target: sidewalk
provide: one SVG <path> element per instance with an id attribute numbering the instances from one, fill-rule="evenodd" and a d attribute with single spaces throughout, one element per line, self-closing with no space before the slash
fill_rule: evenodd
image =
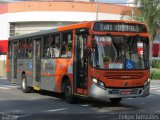
<path id="1" fill-rule="evenodd" d="M 0 80 L 7 80 L 7 77 L 3 76 L 0 76 Z"/>
<path id="2" fill-rule="evenodd" d="M 0 60 L 0 80 L 2 78 L 6 78 L 6 69 L 5 60 Z"/>

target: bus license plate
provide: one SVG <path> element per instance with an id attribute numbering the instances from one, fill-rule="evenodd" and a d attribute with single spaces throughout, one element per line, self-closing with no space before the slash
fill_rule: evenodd
<path id="1" fill-rule="evenodd" d="M 131 94 L 131 90 L 123 90 L 125 91 L 121 91 L 120 94 L 125 95 Z"/>

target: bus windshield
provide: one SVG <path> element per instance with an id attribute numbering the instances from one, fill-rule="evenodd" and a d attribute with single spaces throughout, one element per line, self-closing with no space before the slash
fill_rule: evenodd
<path id="1" fill-rule="evenodd" d="M 125 70 L 125 69 L 129 70 L 129 69 L 133 70 L 140 69 L 148 69 L 149 67 L 149 40 L 147 37 L 133 36 L 95 36 L 95 37 L 93 40 L 93 46 L 91 52 L 91 60 L 90 58 L 91 65 L 92 67 L 100 69 L 121 69 Z"/>

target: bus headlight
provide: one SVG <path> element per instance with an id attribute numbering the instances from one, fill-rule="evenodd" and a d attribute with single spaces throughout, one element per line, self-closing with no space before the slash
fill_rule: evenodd
<path id="1" fill-rule="evenodd" d="M 93 82 L 93 83 L 102 88 L 105 89 L 105 85 L 104 82 L 100 81 L 99 80 L 92 77 L 91 79 Z"/>
<path id="2" fill-rule="evenodd" d="M 96 84 L 98 84 L 98 80 L 94 78 L 92 78 L 92 81 Z"/>

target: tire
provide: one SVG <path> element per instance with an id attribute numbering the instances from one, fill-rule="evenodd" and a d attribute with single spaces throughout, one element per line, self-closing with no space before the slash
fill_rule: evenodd
<path id="1" fill-rule="evenodd" d="M 23 76 L 22 79 L 21 84 L 21 88 L 23 93 L 30 93 L 32 89 L 30 89 L 32 88 L 27 86 L 27 82 L 26 77 Z"/>
<path id="2" fill-rule="evenodd" d="M 74 103 L 74 96 L 72 94 L 72 88 L 70 83 L 68 79 L 65 83 L 64 95 L 66 102 L 70 103 Z"/>
<path id="3" fill-rule="evenodd" d="M 115 104 L 120 103 L 122 99 L 123 98 L 110 98 L 110 101 Z"/>

